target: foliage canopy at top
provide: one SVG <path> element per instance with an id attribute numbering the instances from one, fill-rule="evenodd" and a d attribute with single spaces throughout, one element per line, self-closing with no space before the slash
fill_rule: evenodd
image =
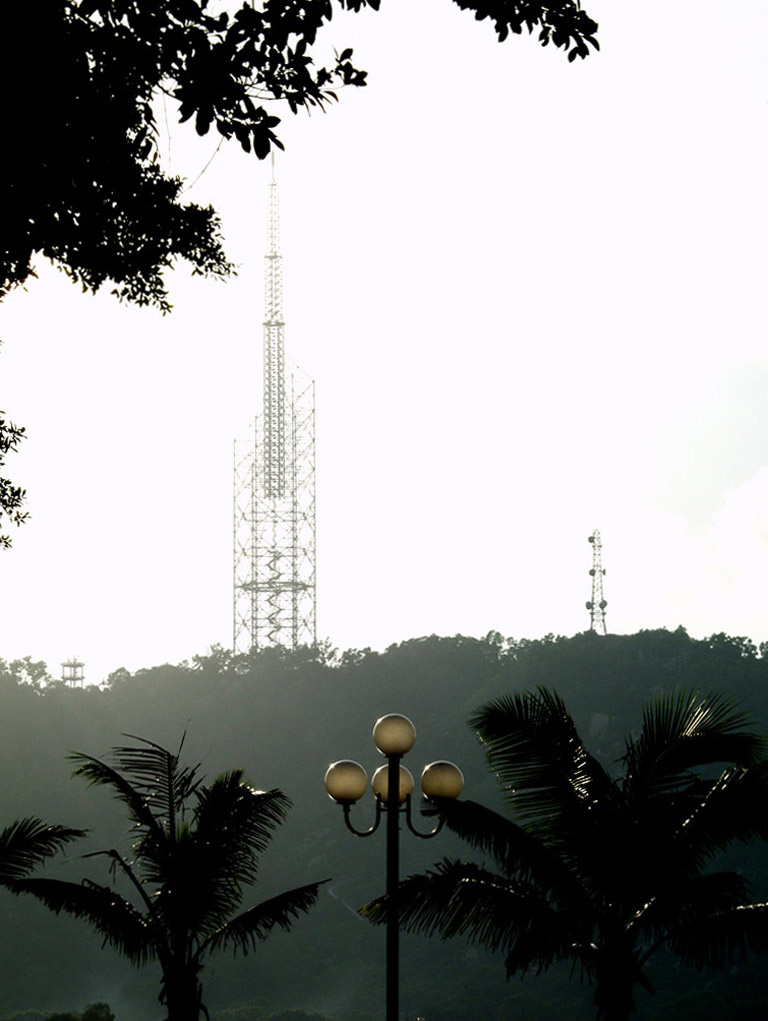
<path id="1" fill-rule="evenodd" d="M 193 120 L 199 135 L 214 130 L 262 159 L 281 144 L 276 132 L 280 119 L 266 111 L 267 100 L 284 100 L 292 112 L 330 102 L 338 85 L 365 86 L 366 72 L 354 67 L 351 49 L 341 50 L 330 67 L 316 65 L 311 49 L 336 7 L 348 10 L 379 9 L 380 0 L 267 0 L 241 3 L 234 11 L 209 14 L 207 0 L 27 0 L 5 6 L 0 58 L 0 80 L 6 101 L 5 132 L 10 144 L 0 167 L 0 188 L 4 196 L 4 219 L 0 245 L 0 296 L 29 277 L 35 252 L 56 262 L 85 289 L 95 291 L 108 279 L 121 299 L 170 309 L 161 272 L 179 258 L 189 261 L 197 273 L 223 277 L 233 270 L 224 253 L 215 210 L 181 202 L 182 179 L 165 174 L 158 164 L 154 101 L 160 93 L 176 103 L 181 121 Z M 597 27 L 575 0 L 453 0 L 480 20 L 490 19 L 500 41 L 526 28 L 574 58 L 587 56 Z"/>

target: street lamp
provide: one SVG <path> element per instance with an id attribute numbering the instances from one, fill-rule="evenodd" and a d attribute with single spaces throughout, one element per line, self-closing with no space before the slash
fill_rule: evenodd
<path id="1" fill-rule="evenodd" d="M 386 893 L 388 906 L 386 925 L 386 1021 L 398 1021 L 399 958 L 398 953 L 399 924 L 396 900 L 399 880 L 399 815 L 404 813 L 408 829 L 418 837 L 425 839 L 435 836 L 442 828 L 444 820 L 440 819 L 433 830 L 424 834 L 414 827 L 410 800 L 415 786 L 412 774 L 400 761 L 412 747 L 416 737 L 415 727 L 408 717 L 398 714 L 390 714 L 379 718 L 373 729 L 374 744 L 388 762 L 376 770 L 372 778 L 371 787 L 376 800 L 376 815 L 372 826 L 366 830 L 358 830 L 350 820 L 351 806 L 361 798 L 369 785 L 366 770 L 355 760 L 342 760 L 331 764 L 325 774 L 325 786 L 330 797 L 342 806 L 345 823 L 350 831 L 360 837 L 369 836 L 377 830 L 384 812 L 387 816 L 386 839 Z M 464 777 L 459 768 L 446 760 L 427 764 L 422 773 L 420 786 L 427 799 L 457 798 L 463 789 Z"/>

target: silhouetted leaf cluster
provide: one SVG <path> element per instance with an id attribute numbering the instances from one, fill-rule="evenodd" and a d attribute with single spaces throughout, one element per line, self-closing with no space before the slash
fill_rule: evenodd
<path id="1" fill-rule="evenodd" d="M 23 523 L 29 514 L 21 510 L 25 497 L 25 491 L 5 477 L 0 477 L 0 523 L 5 514 L 11 523 L 17 526 Z M 10 452 L 16 451 L 20 442 L 24 436 L 25 428 L 17 426 L 0 417 L 0 468 L 5 464 L 5 456 Z M 6 534 L 0 533 L 0 549 L 7 548 L 11 545 L 11 538 Z"/>
<path id="2" fill-rule="evenodd" d="M 566 51 L 571 62 L 578 57 L 584 59 L 590 54 L 589 46 L 599 49 L 596 34 L 598 26 L 580 6 L 578 2 L 545 4 L 520 2 L 505 0 L 454 0 L 462 9 L 473 10 L 477 20 L 492 19 L 500 42 L 505 40 L 510 32 L 520 34 L 525 27 L 531 33 L 539 29 L 538 39 L 544 47 L 551 42 L 557 47 Z"/>
<path id="3" fill-rule="evenodd" d="M 268 0 L 256 5 L 242 0 L 217 15 L 209 13 L 206 0 L 31 0 L 6 5 L 0 48 L 0 87 L 6 99 L 4 129 L 9 142 L 0 169 L 0 188 L 4 197 L 3 229 L 0 238 L 0 295 L 29 277 L 35 252 L 55 261 L 86 290 L 95 291 L 109 279 L 119 299 L 170 309 L 162 272 L 180 258 L 188 261 L 197 273 L 223 278 L 234 270 L 224 254 L 215 210 L 181 201 L 182 179 L 163 172 L 158 161 L 155 109 L 159 98 L 177 108 L 181 121 L 192 121 L 201 136 L 211 129 L 262 159 L 282 143 L 276 133 L 280 118 L 267 111 L 267 101 L 283 100 L 291 111 L 324 106 L 336 98 L 336 87 L 365 86 L 367 74 L 354 65 L 352 49 L 345 47 L 328 67 L 316 64 L 312 50 L 320 31 L 331 19 L 335 6 L 352 11 L 379 7 L 379 0 Z M 538 27 L 540 41 L 564 48 L 570 58 L 586 56 L 597 26 L 572 0 L 454 0 L 481 19 L 492 17 L 498 37 Z"/>

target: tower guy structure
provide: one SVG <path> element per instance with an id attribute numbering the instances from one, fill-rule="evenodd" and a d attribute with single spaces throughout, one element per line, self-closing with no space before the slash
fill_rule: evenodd
<path id="1" fill-rule="evenodd" d="M 315 383 L 285 358 L 282 269 L 279 235 L 279 197 L 273 167 L 269 191 L 263 334 L 263 383 L 261 408 L 246 433 L 234 444 L 234 588 L 233 649 L 238 654 L 271 646 L 295 647 L 316 644 Z"/>
<path id="2" fill-rule="evenodd" d="M 599 530 L 595 530 L 588 540 L 593 548 L 593 563 L 590 572 L 592 584 L 591 600 L 587 601 L 586 607 L 590 612 L 590 629 L 600 634 L 606 635 L 606 612 L 607 603 L 603 594 L 603 577 L 606 572 L 602 567 L 601 558 L 602 544 Z"/>

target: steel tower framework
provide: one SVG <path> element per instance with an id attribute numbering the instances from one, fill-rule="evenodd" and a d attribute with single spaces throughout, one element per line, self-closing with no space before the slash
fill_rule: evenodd
<path id="1" fill-rule="evenodd" d="M 74 656 L 70 659 L 61 663 L 62 673 L 61 680 L 70 687 L 84 687 L 84 663 Z"/>
<path id="2" fill-rule="evenodd" d="M 606 624 L 606 612 L 607 603 L 603 595 L 603 577 L 606 573 L 601 564 L 601 554 L 602 548 L 600 532 L 596 529 L 588 539 L 593 548 L 593 564 L 590 573 L 592 580 L 591 600 L 586 602 L 586 607 L 590 612 L 590 629 L 604 635 L 607 633 Z"/>
<path id="3" fill-rule="evenodd" d="M 316 644 L 315 410 L 314 382 L 285 358 L 282 271 L 279 236 L 279 197 L 273 169 L 269 190 L 267 249 L 265 257 L 265 316 L 263 326 L 263 383 L 262 408 L 246 433 L 234 442 L 234 585 L 233 648 L 237 654 L 277 645 L 289 648 Z"/>

